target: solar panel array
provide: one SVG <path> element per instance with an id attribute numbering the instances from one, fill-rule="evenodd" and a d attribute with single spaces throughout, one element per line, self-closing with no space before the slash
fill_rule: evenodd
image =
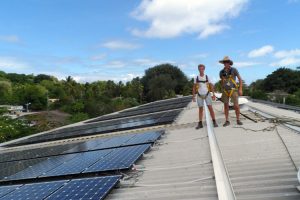
<path id="1" fill-rule="evenodd" d="M 182 110 L 173 110 L 171 111 L 166 111 L 162 113 L 155 113 L 143 116 L 138 116 L 127 118 L 123 118 L 110 121 L 106 121 L 89 124 L 61 129 L 36 136 L 13 143 L 8 146 L 22 145 L 56 140 L 76 137 L 92 135 L 97 134 L 107 133 L 125 130 L 146 127 L 172 123 L 181 111 Z"/>
<path id="2" fill-rule="evenodd" d="M 105 177 L 89 178 L 68 180 L 56 181 L 35 183 L 19 185 L 5 186 L 0 186 L 0 199 L 11 200 L 21 200 L 44 199 L 52 200 L 73 199 L 81 199 L 100 200 L 105 198 L 108 193 L 117 183 L 121 177 L 119 176 L 107 176 Z"/>
<path id="3" fill-rule="evenodd" d="M 118 182 L 121 176 L 115 176 L 122 170 L 127 170 L 131 168 L 143 154 L 149 150 L 154 142 L 164 133 L 164 129 L 159 131 L 148 131 L 137 133 L 116 135 L 94 138 L 84 141 L 60 143 L 54 143 L 49 146 L 42 144 L 37 147 L 33 147 L 27 146 L 27 149 L 17 150 L 0 153 L 0 199 L 103 199 L 108 193 Z M 115 119 L 109 117 L 110 121 L 101 121 L 101 119 L 96 122 L 74 127 L 65 128 L 16 142 L 12 145 L 28 144 L 61 139 L 116 131 L 169 123 L 173 122 L 180 112 L 180 107 L 186 105 L 190 98 L 183 98 L 179 100 L 162 101 L 141 106 L 130 111 L 124 111 L 122 115 L 116 116 Z M 133 116 L 145 113 L 150 113 L 150 114 L 139 116 Z"/>
<path id="4" fill-rule="evenodd" d="M 105 138 L 101 138 L 84 142 L 81 142 L 77 145 L 73 144 L 73 148 L 61 153 L 58 155 L 48 155 L 47 157 L 39 158 L 35 158 L 24 160 L 18 160 L 11 162 L 6 162 L 0 163 L 1 170 L 0 171 L 0 176 L 3 180 L 4 176 L 6 180 L 16 180 L 34 178 L 41 176 L 54 176 L 80 173 L 88 167 L 108 154 L 112 155 L 116 155 L 116 149 L 119 148 L 119 153 L 123 148 L 120 147 L 130 147 L 134 148 L 137 145 L 154 143 L 161 135 L 164 131 L 156 131 L 152 132 L 147 132 L 134 134 L 130 134 Z M 53 154 L 53 151 L 48 152 Z M 54 170 L 51 172 L 47 171 Z M 53 172 L 58 171 L 60 172 Z"/>
<path id="5" fill-rule="evenodd" d="M 8 161 L 18 161 L 32 159 L 37 158 L 41 158 L 58 155 L 61 155 L 69 153 L 74 153 L 88 151 L 93 150 L 97 150 L 109 148 L 125 146 L 144 143 L 152 143 L 159 138 L 164 131 L 149 131 L 141 133 L 133 134 L 121 135 L 117 137 L 109 137 L 95 138 L 92 140 L 83 141 L 75 143 L 69 143 L 43 147 L 39 147 L 32 149 L 23 150 L 1 153 L 0 156 L 0 170 L 6 166 Z"/>
<path id="6" fill-rule="evenodd" d="M 168 110 L 178 109 L 186 107 L 189 102 L 191 101 L 191 97 L 185 97 L 183 98 L 177 98 L 165 101 L 155 102 L 154 102 L 131 109 L 123 111 L 120 112 L 115 114 L 102 116 L 86 122 L 87 123 L 102 121 L 107 120 L 116 119 L 120 118 L 133 116 L 138 115 L 147 114 L 156 112 L 160 112 Z"/>

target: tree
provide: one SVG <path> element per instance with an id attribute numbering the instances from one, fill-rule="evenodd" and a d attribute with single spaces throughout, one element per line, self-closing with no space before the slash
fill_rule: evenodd
<path id="1" fill-rule="evenodd" d="M 141 81 L 144 86 L 144 93 L 147 101 L 151 101 L 158 100 L 163 98 L 167 98 L 169 96 L 173 96 L 176 94 L 183 94 L 184 87 L 189 83 L 187 78 L 181 70 L 177 67 L 170 64 L 161 64 L 149 69 L 145 71 L 145 74 L 141 80 Z M 155 91 L 155 87 L 158 87 L 159 90 Z M 159 81 L 161 81 L 164 83 L 159 83 Z"/>
<path id="2" fill-rule="evenodd" d="M 300 73 L 299 71 L 286 68 L 280 68 L 270 74 L 264 80 L 262 84 L 262 86 L 265 91 L 271 92 L 277 90 L 285 91 L 289 93 L 292 93 L 296 91 L 300 86 Z"/>
<path id="3" fill-rule="evenodd" d="M 7 81 L 0 81 L 0 104 L 9 104 L 11 99 L 12 91 L 12 89 L 11 82 Z"/>

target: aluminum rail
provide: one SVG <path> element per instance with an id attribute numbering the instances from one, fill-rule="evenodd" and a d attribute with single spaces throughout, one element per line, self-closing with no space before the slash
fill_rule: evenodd
<path id="1" fill-rule="evenodd" d="M 225 164 L 223 160 L 222 154 L 219 147 L 213 128 L 208 109 L 206 104 L 204 100 L 204 104 L 206 119 L 207 129 L 212 160 L 214 171 L 216 184 L 217 188 L 218 198 L 220 200 L 234 200 L 236 199 L 228 174 Z"/>

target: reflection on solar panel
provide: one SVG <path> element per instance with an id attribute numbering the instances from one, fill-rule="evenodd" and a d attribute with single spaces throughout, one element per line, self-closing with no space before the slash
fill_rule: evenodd
<path id="1" fill-rule="evenodd" d="M 6 180 L 18 180 L 22 179 L 35 178 L 44 173 L 56 167 L 69 160 L 70 160 L 76 156 L 76 154 L 68 154 L 66 155 L 50 157 L 43 161 L 38 163 L 38 164 L 31 166 L 17 173 L 6 178 Z"/>
<path id="2" fill-rule="evenodd" d="M 59 166 L 53 169 L 48 172 L 45 172 L 41 177 L 57 176 L 62 175 L 80 174 L 82 171 L 90 166 L 107 155 L 108 154 L 112 152 L 111 148 L 110 150 L 92 151 L 78 154 L 75 158 L 67 162 L 66 162 Z"/>
<path id="3" fill-rule="evenodd" d="M 10 186 L 1 186 L 0 189 L 0 198 L 6 195 L 14 190 L 20 186 L 21 185 L 14 185 Z"/>
<path id="4" fill-rule="evenodd" d="M 106 177 L 94 178 L 73 180 L 68 183 L 62 188 L 57 191 L 49 197 L 48 196 L 47 200 L 65 200 L 76 199 L 97 200 L 101 200 L 105 198 L 105 197 L 118 181 L 120 178 L 120 176 L 110 176 Z"/>
<path id="5" fill-rule="evenodd" d="M 162 113 L 157 113 L 139 117 L 132 117 L 123 119 L 119 119 L 111 121 L 107 121 L 90 124 L 75 127 L 71 127 L 54 131 L 49 133 L 37 136 L 11 144 L 10 146 L 23 144 L 27 144 L 41 142 L 50 141 L 59 139 L 63 139 L 72 137 L 76 137 L 89 135 L 96 134 L 112 132 L 137 128 L 152 126 L 170 123 L 174 120 L 181 111 L 179 110 L 172 110 L 174 111 L 169 111 Z"/>
<path id="6" fill-rule="evenodd" d="M 1 199 L 10 200 L 26 200 L 39 199 L 43 199 L 45 198 L 64 185 L 65 182 L 66 184 L 66 181 L 54 181 L 52 182 L 40 183 L 26 184 L 1 198 Z"/>
<path id="7" fill-rule="evenodd" d="M 118 148 L 113 152 L 93 165 L 83 172 L 97 172 L 106 171 L 117 170 L 128 169 L 140 158 L 143 153 L 149 149 L 151 145 L 149 144 L 144 144 L 146 145 L 141 145 L 128 147 Z"/>

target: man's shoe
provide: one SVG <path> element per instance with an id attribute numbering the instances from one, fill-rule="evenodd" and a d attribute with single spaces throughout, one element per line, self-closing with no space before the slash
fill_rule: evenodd
<path id="1" fill-rule="evenodd" d="M 237 125 L 243 125 L 243 123 L 239 120 L 237 120 Z"/>
<path id="2" fill-rule="evenodd" d="M 213 121 L 213 125 L 214 127 L 218 127 L 218 125 L 214 119 Z"/>
<path id="3" fill-rule="evenodd" d="M 198 126 L 195 128 L 198 129 L 203 128 L 203 125 L 201 120 L 199 123 L 198 121 Z"/>
<path id="4" fill-rule="evenodd" d="M 223 125 L 223 127 L 229 126 L 230 124 L 229 120 L 228 122 L 227 120 Z"/>

